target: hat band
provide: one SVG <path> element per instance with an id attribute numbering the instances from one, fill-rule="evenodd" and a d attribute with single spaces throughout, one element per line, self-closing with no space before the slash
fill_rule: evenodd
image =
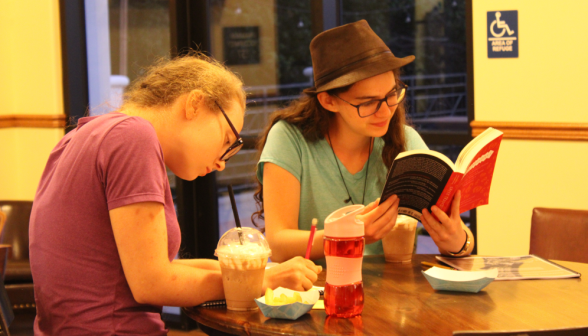
<path id="1" fill-rule="evenodd" d="M 342 70 L 352 66 L 356 64 L 375 57 L 385 53 L 390 53 L 391 55 L 391 50 L 385 50 L 387 51 L 380 52 L 366 57 L 353 62 L 342 67 L 332 71 L 326 74 L 315 80 L 315 82 L 318 82 L 326 77 L 330 76 L 331 75 L 336 72 L 338 72 Z"/>

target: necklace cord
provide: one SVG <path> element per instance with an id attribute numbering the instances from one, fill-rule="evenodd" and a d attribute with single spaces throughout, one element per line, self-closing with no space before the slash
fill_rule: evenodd
<path id="1" fill-rule="evenodd" d="M 347 187 L 340 167 L 338 163 L 338 161 L 332 145 L 332 142 L 330 138 L 330 134 L 328 131 L 327 136 L 329 140 L 329 145 L 331 149 L 339 172 L 346 191 L 349 198 L 343 201 L 347 204 L 350 200 L 354 206 L 355 205 Z M 362 203 L 363 205 L 365 201 L 365 197 L 367 182 L 367 178 L 369 171 L 369 163 L 371 155 L 372 149 L 372 142 L 373 138 L 370 138 L 369 150 L 367 151 L 369 152 L 367 161 L 366 174 L 364 180 L 364 189 L 362 199 Z"/>
<path id="2" fill-rule="evenodd" d="M 371 156 L 372 148 L 372 144 L 373 138 L 370 138 L 370 142 L 369 146 L 367 164 L 366 171 L 366 175 L 364 181 L 364 189 L 362 199 L 362 204 L 365 205 L 365 197 L 367 182 L 367 178 L 369 171 L 369 165 Z"/>

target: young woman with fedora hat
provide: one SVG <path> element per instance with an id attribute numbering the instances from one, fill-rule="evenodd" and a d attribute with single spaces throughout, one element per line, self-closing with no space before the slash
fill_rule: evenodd
<path id="1" fill-rule="evenodd" d="M 222 279 L 218 261 L 203 259 L 174 259 L 180 248 L 181 236 L 165 166 L 182 179 L 192 180 L 216 170 L 224 170 L 225 162 L 243 146 L 238 132 L 243 126 L 245 98 L 241 80 L 221 64 L 201 54 L 193 53 L 183 57 L 162 61 L 147 70 L 145 74 L 131 85 L 120 110 L 105 115 L 81 118 L 76 128 L 63 137 L 51 153 L 36 194 L 30 221 L 30 261 L 34 280 L 37 315 L 35 321 L 35 335 L 167 335 L 161 315 L 161 306 L 190 306 L 224 298 Z M 309 290 L 322 269 L 309 260 L 298 257 L 265 271 L 264 287 L 275 288 L 281 286 L 299 290 Z"/>
<path id="2" fill-rule="evenodd" d="M 382 190 L 388 169 L 397 155 L 402 151 L 428 148 L 415 130 L 405 124 L 404 99 L 407 87 L 399 79 L 399 69 L 414 60 L 414 55 L 397 59 L 386 45 L 371 29 L 365 19 L 326 31 L 316 36 L 310 44 L 314 73 L 315 85 L 286 108 L 275 113 L 259 144 L 261 153 L 257 169 L 259 189 L 255 196 L 261 209 L 253 215 L 265 219 L 266 236 L 272 248 L 272 260 L 279 262 L 305 253 L 312 219 L 317 217 L 318 223 L 310 259 L 324 258 L 322 227 L 324 220 L 332 211 L 350 204 L 367 204 L 363 213 L 357 217 L 365 223 L 366 254 L 383 254 L 381 239 L 395 225 L 399 200 L 395 195 L 380 205 L 378 198 Z M 432 211 L 439 220 L 423 209 L 422 222 L 441 252 L 448 255 L 461 256 L 470 254 L 474 246 L 472 232 L 460 221 L 459 208 L 460 197 L 459 192 L 452 202 L 452 210 L 449 216 L 434 206 Z"/>

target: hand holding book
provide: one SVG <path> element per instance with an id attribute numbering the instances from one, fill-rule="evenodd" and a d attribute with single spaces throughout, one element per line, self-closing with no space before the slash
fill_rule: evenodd
<path id="1" fill-rule="evenodd" d="M 442 250 L 455 252 L 460 251 L 467 238 L 465 231 L 463 229 L 459 211 L 461 195 L 459 190 L 455 195 L 452 205 L 451 213 L 449 216 L 444 212 L 440 210 L 437 206 L 432 206 L 432 213 L 425 209 L 422 213 L 421 222 L 437 246 Z"/>
<path id="2" fill-rule="evenodd" d="M 392 195 L 396 195 L 400 198 L 399 213 L 407 215 L 420 221 L 422 208 L 431 211 L 432 205 L 437 205 L 443 212 L 447 213 L 455 194 L 458 190 L 462 191 L 459 213 L 463 212 L 488 203 L 490 187 L 497 156 L 503 133 L 493 128 L 489 128 L 467 144 L 460 153 L 455 164 L 444 155 L 432 150 L 419 150 L 407 151 L 399 154 L 394 161 L 388 173 L 381 197 L 381 204 Z"/>
<path id="3" fill-rule="evenodd" d="M 395 196 L 391 196 L 386 202 L 382 203 L 377 200 L 367 205 L 363 210 L 361 214 L 356 216 L 356 219 L 360 220 L 364 223 L 365 231 L 365 243 L 370 244 L 380 240 L 393 228 L 396 222 L 396 217 L 398 210 L 399 199 Z"/>

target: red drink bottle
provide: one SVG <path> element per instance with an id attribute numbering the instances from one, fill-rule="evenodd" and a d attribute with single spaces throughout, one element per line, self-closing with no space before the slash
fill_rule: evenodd
<path id="1" fill-rule="evenodd" d="M 346 318 L 358 315 L 362 313 L 364 302 L 363 284 L 361 275 L 364 246 L 364 224 L 354 218 L 365 207 L 362 205 L 352 205 L 340 209 L 332 213 L 325 219 L 324 232 L 324 248 L 327 267 L 327 272 L 324 299 L 326 315 Z"/>

